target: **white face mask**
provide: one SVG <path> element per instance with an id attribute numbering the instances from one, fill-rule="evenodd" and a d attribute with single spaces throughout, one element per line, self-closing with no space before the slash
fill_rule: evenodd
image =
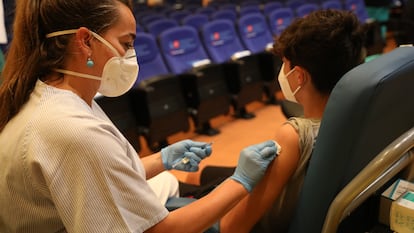
<path id="1" fill-rule="evenodd" d="M 283 63 L 278 76 L 278 79 L 282 92 L 287 100 L 297 103 L 297 101 L 295 97 L 295 94 L 300 90 L 301 86 L 298 86 L 295 91 L 292 92 L 290 85 L 287 79 L 290 74 L 296 69 L 294 68 L 291 70 L 286 74 L 284 74 L 284 63 Z"/>
<path id="2" fill-rule="evenodd" d="M 104 44 L 111 49 L 116 56 L 109 59 L 105 64 L 102 73 L 102 77 L 61 69 L 55 69 L 55 71 L 61 73 L 90 79 L 101 80 L 100 86 L 98 90 L 102 95 L 109 97 L 116 97 L 121 95 L 127 92 L 134 84 L 137 78 L 139 70 L 139 66 L 137 60 L 134 48 L 128 49 L 125 54 L 125 55 L 121 57 L 117 50 L 107 41 L 96 33 L 91 32 L 93 36 Z M 46 35 L 47 38 L 63 35 L 76 33 L 78 30 L 67 30 L 51 33 Z"/>

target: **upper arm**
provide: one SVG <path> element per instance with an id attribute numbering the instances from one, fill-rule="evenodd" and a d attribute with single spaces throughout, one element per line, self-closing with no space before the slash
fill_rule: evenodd
<path id="1" fill-rule="evenodd" d="M 235 230 L 235 227 L 239 227 L 238 232 L 248 232 L 253 226 L 263 215 L 278 197 L 294 172 L 297 166 L 300 157 L 299 140 L 298 132 L 289 124 L 283 124 L 278 130 L 275 136 L 275 139 L 281 147 L 281 152 L 269 166 L 267 171 L 264 177 L 258 185 L 254 189 L 252 193 L 245 198 L 230 212 L 222 219 L 221 224 L 222 232 L 230 232 Z"/>

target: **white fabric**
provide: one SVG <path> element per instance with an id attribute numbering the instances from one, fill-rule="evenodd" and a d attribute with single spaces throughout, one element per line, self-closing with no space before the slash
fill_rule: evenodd
<path id="1" fill-rule="evenodd" d="M 177 179 L 174 175 L 167 171 L 165 171 L 148 180 L 147 181 L 150 186 L 157 196 L 160 202 L 160 204 L 165 205 L 168 199 L 172 197 L 179 197 L 179 183 Z"/>
<path id="2" fill-rule="evenodd" d="M 4 11 L 3 2 L 4 1 L 0 0 L 0 44 L 7 44 L 8 41 L 7 37 L 7 33 L 5 25 L 5 18 Z"/>
<path id="3" fill-rule="evenodd" d="M 7 125 L 0 135 L 0 191 L 0 232 L 89 232 L 143 232 L 167 216 L 168 212 L 160 202 L 145 180 L 145 172 L 141 162 L 133 148 L 94 101 L 91 109 L 81 98 L 71 92 L 54 88 L 38 81 L 29 101 L 19 113 Z"/>

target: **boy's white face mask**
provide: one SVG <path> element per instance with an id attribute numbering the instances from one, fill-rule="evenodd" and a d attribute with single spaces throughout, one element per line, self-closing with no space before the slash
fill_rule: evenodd
<path id="1" fill-rule="evenodd" d="M 94 37 L 100 41 L 105 45 L 112 50 L 115 56 L 109 59 L 105 64 L 102 73 L 102 77 L 61 69 L 55 69 L 55 71 L 61 73 L 89 79 L 101 80 L 101 83 L 98 92 L 105 96 L 110 97 L 116 97 L 121 95 L 127 92 L 134 84 L 137 78 L 139 70 L 139 66 L 137 60 L 134 47 L 127 50 L 124 56 L 120 56 L 117 50 L 107 41 L 99 35 L 93 32 L 91 32 Z M 75 29 L 73 30 L 67 30 L 55 32 L 46 35 L 47 38 L 63 35 L 76 33 L 78 31 Z"/>
<path id="2" fill-rule="evenodd" d="M 295 97 L 295 94 L 300 90 L 301 86 L 298 86 L 295 91 L 292 92 L 289 83 L 287 79 L 290 74 L 296 69 L 294 68 L 291 70 L 286 74 L 284 74 L 284 66 L 285 64 L 283 63 L 278 76 L 278 79 L 282 92 L 287 100 L 297 103 L 297 101 Z"/>

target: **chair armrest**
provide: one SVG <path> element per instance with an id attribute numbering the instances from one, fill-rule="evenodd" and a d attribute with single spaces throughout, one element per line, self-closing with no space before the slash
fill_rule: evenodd
<path id="1" fill-rule="evenodd" d="M 173 197 L 168 199 L 166 204 L 165 205 L 166 208 L 170 211 L 172 211 L 179 208 L 187 205 L 197 200 L 198 199 L 193 198 L 179 197 Z"/>

